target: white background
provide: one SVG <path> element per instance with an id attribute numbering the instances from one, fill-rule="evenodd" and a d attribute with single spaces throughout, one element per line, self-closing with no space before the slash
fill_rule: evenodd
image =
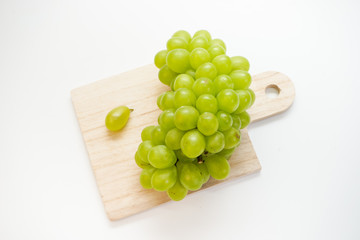
<path id="1" fill-rule="evenodd" d="M 298 1 L 193 1 L 97 1 L 22 1 L 0 0 L 0 239 L 282 239 L 360 239 L 360 41 L 360 2 L 356 0 Z M 272 70 L 283 72 L 293 80 L 297 93 L 294 105 L 287 113 L 250 125 L 249 133 L 263 168 L 261 173 L 239 179 L 192 195 L 180 202 L 171 202 L 134 216 L 115 222 L 110 222 L 105 214 L 71 102 L 70 93 L 72 89 L 152 62 L 154 54 L 165 47 L 166 41 L 176 30 L 185 29 L 193 33 L 203 27 L 226 42 L 229 55 L 244 55 L 251 61 L 251 74 Z"/>

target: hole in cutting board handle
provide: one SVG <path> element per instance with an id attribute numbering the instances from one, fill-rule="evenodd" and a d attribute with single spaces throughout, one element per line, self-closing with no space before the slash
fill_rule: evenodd
<path id="1" fill-rule="evenodd" d="M 268 85 L 265 90 L 265 93 L 268 98 L 276 98 L 278 97 L 280 93 L 280 89 L 277 85 L 273 84 L 269 85 Z"/>

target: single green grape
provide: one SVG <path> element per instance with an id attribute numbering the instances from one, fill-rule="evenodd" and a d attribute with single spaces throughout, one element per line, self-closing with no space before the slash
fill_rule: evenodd
<path id="1" fill-rule="evenodd" d="M 240 70 L 249 71 L 250 66 L 249 62 L 245 57 L 239 56 L 233 56 L 235 57 L 231 57 L 232 69 L 235 70 Z"/>
<path id="2" fill-rule="evenodd" d="M 218 110 L 218 105 L 217 100 L 213 95 L 209 94 L 203 94 L 199 96 L 196 101 L 196 107 L 197 109 L 200 113 L 209 112 L 216 114 Z"/>
<path id="3" fill-rule="evenodd" d="M 171 200 L 172 199 L 174 201 L 179 201 L 183 199 L 184 199 L 188 192 L 188 191 L 181 183 L 179 177 L 178 178 L 174 186 L 167 190 L 167 194 Z"/>
<path id="4" fill-rule="evenodd" d="M 187 157 L 180 149 L 175 151 L 174 151 L 176 155 L 178 160 L 181 162 L 192 162 L 196 159 L 195 158 L 191 158 Z"/>
<path id="5" fill-rule="evenodd" d="M 176 78 L 177 74 L 173 71 L 165 64 L 160 69 L 158 73 L 158 77 L 161 82 L 166 85 L 170 86 L 171 82 Z"/>
<path id="6" fill-rule="evenodd" d="M 218 44 L 219 45 L 223 47 L 226 52 L 226 46 L 224 42 L 220 39 L 212 39 L 210 42 L 210 46 Z"/>
<path id="7" fill-rule="evenodd" d="M 141 133 L 141 137 L 142 141 L 151 140 L 151 132 L 155 126 L 151 126 L 153 125 L 149 126 L 148 126 L 143 129 Z"/>
<path id="8" fill-rule="evenodd" d="M 167 50 L 170 51 L 176 49 L 186 49 L 188 48 L 188 44 L 184 38 L 180 37 L 171 37 L 167 42 Z"/>
<path id="9" fill-rule="evenodd" d="M 210 174 L 207 168 L 206 164 L 202 163 L 195 163 L 199 169 L 202 176 L 202 184 L 204 184 L 209 180 L 210 176 Z"/>
<path id="10" fill-rule="evenodd" d="M 229 74 L 231 71 L 232 69 L 230 56 L 229 58 L 227 55 L 223 54 L 224 55 L 219 55 L 215 57 L 212 61 L 212 62 L 215 66 L 217 70 L 218 74 Z"/>
<path id="11" fill-rule="evenodd" d="M 215 58 L 217 56 L 222 55 L 226 53 L 226 51 L 221 45 L 217 44 L 212 44 L 214 45 L 209 45 L 211 46 L 207 49 L 209 54 L 210 54 L 211 59 Z"/>
<path id="12" fill-rule="evenodd" d="M 210 55 L 206 49 L 202 48 L 195 48 L 195 49 L 191 51 L 190 56 L 190 63 L 193 69 L 197 69 L 199 66 L 205 63 L 210 61 Z"/>
<path id="13" fill-rule="evenodd" d="M 203 135 L 208 136 L 212 135 L 213 134 L 218 130 L 219 124 L 216 116 L 212 113 L 208 112 L 204 112 L 199 116 L 197 124 L 197 128 Z"/>
<path id="14" fill-rule="evenodd" d="M 225 146 L 225 139 L 224 134 L 220 132 L 217 132 L 213 134 L 213 135 L 205 137 L 206 143 L 206 148 L 204 149 L 210 153 L 217 153 L 223 150 Z"/>
<path id="15" fill-rule="evenodd" d="M 151 148 L 148 153 L 148 160 L 149 162 L 153 167 L 161 169 L 166 168 L 173 166 L 176 162 L 176 156 L 174 152 L 171 149 L 164 145 L 158 145 Z"/>
<path id="16" fill-rule="evenodd" d="M 251 120 L 250 115 L 245 111 L 237 115 L 240 117 L 241 125 L 241 129 L 246 128 L 249 124 Z"/>
<path id="17" fill-rule="evenodd" d="M 230 114 L 227 113 L 223 111 L 218 111 L 216 115 L 219 123 L 219 131 L 225 131 L 231 128 L 232 124 L 233 124 L 233 120 Z"/>
<path id="18" fill-rule="evenodd" d="M 237 147 L 232 147 L 234 148 L 224 149 L 220 152 L 217 154 L 220 155 L 224 157 L 228 160 L 229 160 L 236 148 Z"/>
<path id="19" fill-rule="evenodd" d="M 105 125 L 109 131 L 118 131 L 122 129 L 126 124 L 129 118 L 130 114 L 133 110 L 134 109 L 129 109 L 128 107 L 124 106 L 120 106 L 111 110 L 107 115 L 105 119 Z"/>
<path id="20" fill-rule="evenodd" d="M 240 129 L 241 125 L 241 121 L 239 116 L 235 114 L 234 114 L 232 115 L 231 115 L 233 119 L 233 123 L 232 127 L 236 129 Z"/>
<path id="21" fill-rule="evenodd" d="M 158 123 L 162 129 L 166 131 L 166 132 L 175 127 L 174 120 L 174 114 L 175 110 L 173 109 L 167 109 L 160 114 L 158 118 Z"/>
<path id="22" fill-rule="evenodd" d="M 179 129 L 185 131 L 195 128 L 196 128 L 199 115 L 199 113 L 194 107 L 190 106 L 181 106 L 183 107 L 179 107 L 175 112 L 175 119 L 174 117 L 175 126 Z"/>
<path id="23" fill-rule="evenodd" d="M 150 166 L 151 165 L 147 162 L 144 162 L 141 158 L 139 153 L 137 152 L 139 151 L 136 151 L 135 156 L 135 161 L 138 166 L 143 169 Z"/>
<path id="24" fill-rule="evenodd" d="M 160 108 L 158 109 L 165 110 L 164 108 L 165 107 L 161 105 L 161 100 L 166 93 L 167 92 L 163 92 L 162 94 L 157 97 L 157 106 Z"/>
<path id="25" fill-rule="evenodd" d="M 181 144 L 180 142 L 182 152 L 188 157 L 191 158 L 195 158 L 199 156 L 204 152 L 206 144 L 205 139 L 205 138 L 198 130 L 194 129 L 189 131 L 185 133 L 181 140 Z"/>
<path id="26" fill-rule="evenodd" d="M 199 95 L 208 94 L 215 95 L 215 87 L 213 81 L 208 78 L 198 78 L 194 83 L 192 89 L 196 96 L 197 97 L 201 96 Z"/>
<path id="27" fill-rule="evenodd" d="M 175 78 L 174 85 L 174 89 L 175 91 L 181 88 L 186 88 L 191 90 L 193 85 L 194 81 L 193 77 L 187 74 L 180 74 Z"/>
<path id="28" fill-rule="evenodd" d="M 145 140 L 147 141 L 143 141 L 138 147 L 138 150 L 137 150 L 143 162 L 148 162 L 148 153 L 151 148 L 154 147 L 154 146 L 150 140 Z"/>
<path id="29" fill-rule="evenodd" d="M 234 83 L 230 76 L 225 74 L 220 74 L 222 75 L 218 75 L 214 80 L 215 90 L 216 88 L 216 94 L 220 92 L 221 90 L 228 89 L 234 89 Z"/>
<path id="30" fill-rule="evenodd" d="M 238 90 L 239 89 L 248 89 L 251 83 L 252 79 L 251 80 L 251 75 L 246 71 L 240 70 L 236 70 L 232 72 L 231 72 L 230 76 L 234 82 L 234 89 Z"/>
<path id="31" fill-rule="evenodd" d="M 159 51 L 155 56 L 154 59 L 154 63 L 156 66 L 156 67 L 160 69 L 160 68 L 166 64 L 166 62 L 167 50 L 163 50 Z"/>
<path id="32" fill-rule="evenodd" d="M 180 30 L 176 32 L 175 32 L 172 37 L 177 37 L 182 38 L 188 43 L 189 43 L 191 39 L 191 35 L 186 31 L 184 30 Z"/>
<path id="33" fill-rule="evenodd" d="M 197 37 L 193 37 L 191 41 L 190 40 L 189 49 L 190 51 L 194 50 L 196 48 L 202 48 L 207 49 L 209 44 L 208 40 L 204 37 L 203 36 L 199 36 Z"/>
<path id="34" fill-rule="evenodd" d="M 159 126 L 155 126 L 151 132 L 151 140 L 152 144 L 156 146 L 157 145 L 164 145 L 165 143 L 165 137 L 167 132 Z"/>
<path id="35" fill-rule="evenodd" d="M 216 68 L 215 65 L 209 62 L 203 64 L 198 67 L 195 74 L 195 78 L 198 79 L 203 77 L 208 78 L 212 80 L 217 76 L 217 72 L 218 73 Z"/>
<path id="36" fill-rule="evenodd" d="M 171 91 L 176 91 L 174 89 L 174 85 L 175 79 L 170 83 L 170 87 Z"/>
<path id="37" fill-rule="evenodd" d="M 185 73 L 189 75 L 194 79 L 195 79 L 195 70 L 193 69 L 188 69 Z"/>
<path id="38" fill-rule="evenodd" d="M 239 104 L 239 97 L 237 93 L 234 90 L 230 89 L 226 89 L 222 90 L 217 94 L 218 106 L 219 109 L 229 113 L 235 112 L 234 111 L 238 108 Z"/>
<path id="39" fill-rule="evenodd" d="M 189 56 L 190 54 L 187 50 L 183 49 L 175 49 L 168 52 L 166 59 L 166 63 L 169 68 L 173 71 L 177 73 L 184 73 L 190 66 Z"/>
<path id="40" fill-rule="evenodd" d="M 195 38 L 200 36 L 204 37 L 210 42 L 212 40 L 211 35 L 207 30 L 200 30 L 196 32 L 193 36 L 193 38 Z"/>
<path id="41" fill-rule="evenodd" d="M 235 147 L 239 142 L 240 144 L 241 136 L 240 132 L 239 130 L 232 127 L 228 130 L 223 132 L 225 139 L 225 149 L 229 149 Z"/>
<path id="42" fill-rule="evenodd" d="M 237 114 L 238 114 L 248 109 L 250 106 L 252 99 L 251 99 L 252 97 L 250 91 L 241 89 L 240 90 L 236 90 L 237 95 L 238 93 L 240 103 L 238 107 L 234 113 Z"/>
<path id="43" fill-rule="evenodd" d="M 167 91 L 169 92 L 165 92 L 164 96 L 160 99 L 160 104 L 162 108 L 162 110 L 171 109 L 175 108 L 175 93 L 172 91 Z"/>
<path id="44" fill-rule="evenodd" d="M 141 184 L 143 188 L 148 189 L 152 189 L 152 186 L 151 181 L 153 173 L 156 171 L 156 168 L 150 166 L 143 169 L 140 175 L 140 184 Z"/>
<path id="45" fill-rule="evenodd" d="M 225 157 L 222 156 L 217 154 L 214 154 L 205 159 L 205 163 L 210 174 L 214 179 L 221 180 L 225 179 L 229 174 L 230 172 L 230 166 L 228 162 Z"/>
<path id="46" fill-rule="evenodd" d="M 256 98 L 255 94 L 253 90 L 249 88 L 249 89 L 246 90 L 249 92 L 249 93 L 251 97 L 251 102 L 250 100 L 249 108 L 253 105 L 256 99 Z"/>
<path id="47" fill-rule="evenodd" d="M 180 149 L 180 143 L 182 138 L 185 133 L 185 132 L 180 130 L 176 128 L 174 128 L 167 132 L 165 139 L 165 142 L 166 146 L 173 150 L 177 150 Z"/>
<path id="48" fill-rule="evenodd" d="M 196 104 L 196 97 L 193 91 L 188 89 L 189 88 L 181 88 L 175 91 L 175 107 L 178 108 L 182 106 L 195 106 Z"/>
<path id="49" fill-rule="evenodd" d="M 169 189 L 173 186 L 174 186 L 176 182 L 178 177 L 177 174 L 177 170 L 175 166 L 173 166 L 163 169 L 157 169 L 153 174 L 151 180 L 151 184 L 153 188 L 157 191 L 165 191 Z"/>
<path id="50" fill-rule="evenodd" d="M 183 186 L 187 189 L 193 191 L 200 189 L 203 183 L 203 177 L 200 170 L 195 164 L 191 163 L 186 163 L 184 164 L 183 165 L 180 174 L 180 181 Z"/>

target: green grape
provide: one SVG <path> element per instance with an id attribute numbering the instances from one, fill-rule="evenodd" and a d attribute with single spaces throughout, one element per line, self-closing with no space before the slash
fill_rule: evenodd
<path id="1" fill-rule="evenodd" d="M 240 129 L 241 125 L 241 121 L 239 116 L 235 114 L 234 114 L 232 115 L 231 115 L 233 119 L 233 123 L 232 127 L 236 129 Z"/>
<path id="2" fill-rule="evenodd" d="M 215 90 L 216 88 L 216 94 L 220 92 L 221 90 L 226 89 L 234 89 L 234 83 L 232 79 L 227 75 L 223 74 L 218 76 L 214 79 Z"/>
<path id="3" fill-rule="evenodd" d="M 170 87 L 171 91 L 174 91 L 174 85 L 175 79 L 170 83 Z"/>
<path id="4" fill-rule="evenodd" d="M 239 130 L 232 127 L 228 130 L 223 132 L 225 139 L 225 149 L 229 149 L 234 147 L 239 143 L 241 139 L 241 135 Z"/>
<path id="5" fill-rule="evenodd" d="M 240 117 L 241 125 L 241 129 L 246 128 L 249 124 L 251 120 L 250 115 L 245 111 L 237 115 Z"/>
<path id="6" fill-rule="evenodd" d="M 198 97 L 196 101 L 196 107 L 197 109 L 200 113 L 209 112 L 216 114 L 218 110 L 218 105 L 217 100 L 213 95 L 209 94 L 203 94 Z"/>
<path id="7" fill-rule="evenodd" d="M 188 44 L 184 38 L 178 37 L 171 37 L 167 42 L 167 50 L 170 51 L 176 49 L 186 49 L 188 48 Z"/>
<path id="8" fill-rule="evenodd" d="M 156 171 L 156 170 L 157 169 L 150 166 L 143 169 L 140 175 L 140 184 L 141 184 L 143 188 L 147 189 L 151 189 L 152 187 L 151 181 L 153 173 Z"/>
<path id="9" fill-rule="evenodd" d="M 138 148 L 137 152 L 139 153 L 140 157 L 141 158 L 143 162 L 148 162 L 148 153 L 150 149 L 154 146 L 150 140 L 147 140 L 143 142 L 138 146 Z"/>
<path id="10" fill-rule="evenodd" d="M 193 69 L 188 69 L 185 73 L 189 75 L 194 79 L 195 79 L 195 70 Z"/>
<path id="11" fill-rule="evenodd" d="M 160 104 L 162 108 L 162 110 L 170 109 L 175 108 L 175 93 L 172 91 L 167 91 L 169 92 L 165 92 L 164 96 L 160 99 Z"/>
<path id="12" fill-rule="evenodd" d="M 250 66 L 249 62 L 245 57 L 239 56 L 233 56 L 235 57 L 231 57 L 232 69 L 235 70 L 240 70 L 249 71 Z"/>
<path id="13" fill-rule="evenodd" d="M 154 59 L 154 63 L 156 66 L 156 67 L 160 69 L 160 68 L 166 64 L 166 62 L 167 50 L 163 50 L 159 51 L 155 56 Z"/>
<path id="14" fill-rule="evenodd" d="M 213 79 L 217 76 L 217 70 L 214 64 L 213 64 L 209 62 L 207 63 L 205 63 L 198 67 L 195 74 L 196 79 L 202 78 L 203 77 L 208 78 L 212 80 Z"/>
<path id="15" fill-rule="evenodd" d="M 227 113 L 223 111 L 218 111 L 216 115 L 219 123 L 219 131 L 225 131 L 231 128 L 232 124 L 233 124 L 233 120 L 230 114 Z"/>
<path id="16" fill-rule="evenodd" d="M 151 132 L 151 141 L 154 146 L 159 145 L 164 145 L 165 143 L 165 137 L 167 132 L 159 126 L 155 126 Z"/>
<path id="17" fill-rule="evenodd" d="M 175 153 L 179 161 L 177 162 L 192 162 L 196 159 L 194 158 L 190 158 L 185 155 L 181 150 L 176 150 Z"/>
<path id="18" fill-rule="evenodd" d="M 218 130 L 219 124 L 216 116 L 212 113 L 208 112 L 204 112 L 199 116 L 197 124 L 197 128 L 200 132 L 206 136 L 209 136 L 213 134 Z"/>
<path id="19" fill-rule="evenodd" d="M 202 64 L 210 61 L 210 55 L 206 49 L 202 48 L 195 48 L 195 49 L 191 51 L 190 56 L 190 63 L 193 68 L 196 69 Z"/>
<path id="20" fill-rule="evenodd" d="M 158 122 L 160 126 L 163 130 L 168 131 L 173 128 L 175 127 L 174 120 L 174 114 L 175 110 L 173 109 L 167 109 L 160 114 L 158 118 Z"/>
<path id="21" fill-rule="evenodd" d="M 175 126 L 179 129 L 185 131 L 195 128 L 196 128 L 197 123 L 199 115 L 198 111 L 193 107 L 191 106 L 181 106 L 183 107 L 179 107 L 175 112 L 175 119 L 174 117 Z"/>
<path id="22" fill-rule="evenodd" d="M 151 140 L 151 132 L 155 126 L 148 126 L 144 128 L 141 133 L 141 137 L 142 141 Z"/>
<path id="23" fill-rule="evenodd" d="M 161 169 L 166 168 L 173 166 L 176 162 L 176 156 L 174 152 L 171 149 L 164 145 L 158 145 L 151 148 L 148 153 L 148 160 L 149 162 L 153 167 Z"/>
<path id="24" fill-rule="evenodd" d="M 181 139 L 185 133 L 185 132 L 182 131 L 176 128 L 173 128 L 166 134 L 165 141 L 166 146 L 173 150 L 177 150 L 180 149 L 180 143 Z"/>
<path id="25" fill-rule="evenodd" d="M 210 157 L 206 158 L 205 163 L 211 176 L 215 179 L 220 180 L 224 179 L 229 175 L 230 171 L 230 166 L 227 160 L 222 156 L 217 154 L 213 154 L 215 155 L 209 156 Z"/>
<path id="26" fill-rule="evenodd" d="M 205 137 L 206 143 L 206 148 L 204 149 L 210 153 L 217 153 L 223 150 L 225 145 L 225 139 L 224 134 L 220 132 L 217 132 L 213 134 L 213 135 Z"/>
<path id="27" fill-rule="evenodd" d="M 202 184 L 204 184 L 209 180 L 210 176 L 210 174 L 207 168 L 206 164 L 202 163 L 198 164 L 196 164 L 199 169 L 202 176 Z"/>
<path id="28" fill-rule="evenodd" d="M 203 177 L 200 170 L 195 164 L 191 163 L 185 163 L 182 167 L 180 174 L 180 181 L 183 186 L 187 189 L 193 191 L 200 189 L 202 185 L 203 181 Z"/>
<path id="29" fill-rule="evenodd" d="M 234 89 L 238 90 L 239 89 L 248 89 L 251 83 L 252 79 L 251 80 L 251 76 L 248 72 L 241 70 L 236 70 L 232 72 L 231 72 L 230 76 L 234 82 Z"/>
<path id="30" fill-rule="evenodd" d="M 135 154 L 135 161 L 138 166 L 143 169 L 150 166 L 151 165 L 147 162 L 144 162 L 141 158 L 139 153 L 138 150 Z"/>
<path id="31" fill-rule="evenodd" d="M 221 45 L 217 44 L 212 44 L 214 45 L 209 45 L 211 46 L 207 49 L 210 55 L 211 59 L 215 58 L 217 56 L 222 55 L 226 53 L 226 51 Z"/>
<path id="32" fill-rule="evenodd" d="M 172 50 L 167 54 L 166 61 L 167 66 L 173 71 L 177 73 L 184 73 L 190 66 L 189 56 L 190 54 L 187 50 L 183 49 L 175 49 L 173 50 Z"/>
<path id="33" fill-rule="evenodd" d="M 249 92 L 249 93 L 251 97 L 251 102 L 250 100 L 249 109 L 254 103 L 256 98 L 255 94 L 253 90 L 249 88 L 249 89 L 246 90 Z"/>
<path id="34" fill-rule="evenodd" d="M 165 107 L 161 105 L 161 100 L 166 93 L 167 92 L 163 92 L 162 94 L 157 97 L 157 106 L 160 108 L 158 109 L 165 110 L 164 108 Z"/>
<path id="35" fill-rule="evenodd" d="M 194 50 L 196 48 L 202 48 L 207 49 L 209 44 L 208 40 L 205 37 L 199 36 L 197 37 L 192 38 L 191 42 L 190 40 L 189 49 L 190 51 Z"/>
<path id="36" fill-rule="evenodd" d="M 176 182 L 178 177 L 177 174 L 177 170 L 175 166 L 173 166 L 163 169 L 157 169 L 153 174 L 151 180 L 151 184 L 153 188 L 157 191 L 165 191 L 169 189 L 173 186 L 174 186 Z"/>
<path id="37" fill-rule="evenodd" d="M 191 36 L 187 31 L 183 30 L 178 30 L 180 31 L 175 32 L 172 37 L 176 37 L 183 38 L 187 43 L 190 42 L 191 38 Z"/>
<path id="38" fill-rule="evenodd" d="M 184 154 L 188 157 L 191 158 L 195 158 L 201 155 L 203 152 L 205 148 L 206 143 L 205 142 L 205 138 L 198 130 L 194 129 L 189 131 L 185 133 L 181 140 L 181 149 Z"/>
<path id="39" fill-rule="evenodd" d="M 218 106 L 219 109 L 229 113 L 235 112 L 234 111 L 238 108 L 239 104 L 239 97 L 235 91 L 231 89 L 225 89 L 223 90 L 222 90 L 217 94 Z"/>
<path id="40" fill-rule="evenodd" d="M 226 158 L 227 160 L 231 158 L 229 157 L 231 157 L 233 153 L 236 148 L 237 147 L 232 147 L 234 148 L 224 149 L 220 152 L 217 154 L 220 155 Z"/>
<path id="41" fill-rule="evenodd" d="M 196 104 L 196 97 L 192 90 L 190 90 L 187 88 L 181 88 L 175 91 L 175 107 L 178 108 L 182 106 L 195 106 Z"/>
<path id="42" fill-rule="evenodd" d="M 224 54 L 223 55 L 219 55 L 215 57 L 212 61 L 212 62 L 215 66 L 217 70 L 218 74 L 227 74 L 231 72 L 232 68 L 231 63 L 231 58 Z"/>
<path id="43" fill-rule="evenodd" d="M 226 46 L 224 42 L 220 39 L 214 39 L 210 41 L 210 46 L 213 45 L 217 44 L 223 47 L 226 52 Z"/>
<path id="44" fill-rule="evenodd" d="M 188 191 L 181 183 L 179 177 L 174 186 L 167 190 L 167 194 L 169 197 L 171 199 L 175 201 L 179 201 L 183 199 L 184 199 L 188 192 Z"/>
<path id="45" fill-rule="evenodd" d="M 186 88 L 191 90 L 193 85 L 194 81 L 193 77 L 187 74 L 180 74 L 175 78 L 174 85 L 174 89 L 175 91 L 181 88 Z"/>
<path id="46" fill-rule="evenodd" d="M 196 32 L 193 36 L 193 38 L 195 38 L 200 36 L 204 37 L 210 42 L 212 40 L 211 35 L 207 30 L 200 30 Z"/>
<path id="47" fill-rule="evenodd" d="M 237 114 L 238 114 L 248 109 L 250 106 L 252 99 L 251 100 L 251 95 L 250 91 L 246 90 L 236 90 L 237 95 L 238 93 L 240 103 L 238 107 L 234 113 Z"/>
<path id="48" fill-rule="evenodd" d="M 166 85 L 170 86 L 171 82 L 176 78 L 177 74 L 173 71 L 166 65 L 163 65 L 160 69 L 158 73 L 158 77 L 161 82 Z"/>
<path id="49" fill-rule="evenodd" d="M 129 109 L 128 107 L 124 106 L 120 106 L 111 110 L 107 115 L 105 119 L 105 125 L 109 131 L 117 131 L 122 129 L 126 124 L 129 118 L 130 114 L 133 110 L 134 109 Z"/>
<path id="50" fill-rule="evenodd" d="M 203 94 L 210 94 L 214 95 L 215 93 L 215 89 L 213 81 L 207 78 L 198 78 L 194 83 L 192 89 L 196 96 L 197 97 L 198 97 Z"/>

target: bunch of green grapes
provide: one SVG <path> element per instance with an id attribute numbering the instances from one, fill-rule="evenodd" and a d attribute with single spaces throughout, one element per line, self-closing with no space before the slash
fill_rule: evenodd
<path id="1" fill-rule="evenodd" d="M 169 86 L 172 90 L 162 93 L 157 100 L 157 105 L 162 111 L 158 118 L 158 125 L 145 127 L 141 134 L 142 141 L 135 155 L 135 160 L 138 166 L 143 168 L 140 178 L 140 183 L 144 188 L 159 191 L 166 191 L 170 198 L 177 201 L 183 199 L 189 191 L 194 191 L 199 189 L 212 177 L 219 180 L 224 179 L 229 175 L 230 167 L 228 160 L 234 151 L 240 144 L 241 136 L 240 129 L 244 128 L 250 123 L 250 118 L 246 110 L 254 103 L 255 95 L 249 87 L 251 83 L 251 76 L 248 72 L 250 64 L 246 58 L 239 56 L 230 57 L 226 55 L 226 45 L 221 39 L 213 39 L 208 31 L 202 30 L 195 33 L 192 38 L 188 32 L 182 30 L 176 32 L 167 42 L 167 49 L 157 53 L 154 61 L 159 70 L 158 77 L 161 82 Z"/>

